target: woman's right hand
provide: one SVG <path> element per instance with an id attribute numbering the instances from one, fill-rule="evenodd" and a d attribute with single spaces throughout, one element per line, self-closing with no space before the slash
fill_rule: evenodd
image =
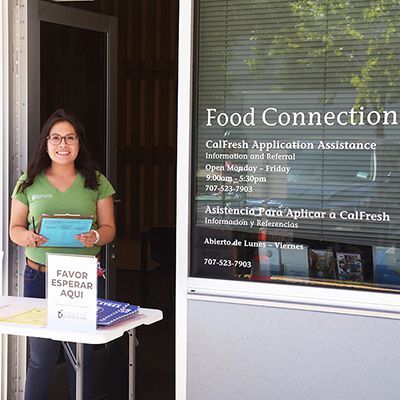
<path id="1" fill-rule="evenodd" d="M 25 236 L 24 239 L 25 244 L 23 245 L 26 247 L 36 247 L 41 245 L 47 242 L 48 240 L 44 237 L 40 235 L 35 233 L 31 230 L 26 230 Z"/>
<path id="2" fill-rule="evenodd" d="M 10 237 L 13 242 L 20 246 L 29 247 L 36 247 L 43 244 L 47 242 L 47 239 L 41 235 L 37 234 L 32 230 L 27 229 L 28 206 L 23 203 L 17 199 L 13 198 L 11 203 L 10 224 Z"/>

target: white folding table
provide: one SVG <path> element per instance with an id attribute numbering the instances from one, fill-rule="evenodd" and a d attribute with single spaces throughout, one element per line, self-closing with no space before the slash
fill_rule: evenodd
<path id="1" fill-rule="evenodd" d="M 83 332 L 79 331 L 70 331 L 52 328 L 47 326 L 39 326 L 20 323 L 4 322 L 0 321 L 0 334 L 4 334 L 45 338 L 62 341 L 72 364 L 76 372 L 76 400 L 83 400 L 83 344 L 104 344 L 122 336 L 126 331 L 129 335 L 129 399 L 134 399 L 134 350 L 135 342 L 134 329 L 141 325 L 149 325 L 161 320 L 163 315 L 161 310 L 141 308 L 138 314 L 132 318 L 127 319 L 109 327 L 98 327 L 96 330 Z M 25 308 L 47 308 L 47 299 L 41 299 L 5 296 L 0 296 L 0 310 L 7 306 L 18 309 Z M 73 354 L 67 342 L 72 342 L 76 343 L 76 355 Z"/>

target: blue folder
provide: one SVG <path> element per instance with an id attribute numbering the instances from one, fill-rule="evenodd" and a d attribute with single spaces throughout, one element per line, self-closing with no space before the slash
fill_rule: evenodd
<path id="1" fill-rule="evenodd" d="M 93 219 L 90 217 L 86 217 L 63 215 L 58 216 L 42 216 L 39 227 L 39 234 L 48 239 L 46 243 L 42 244 L 41 247 L 85 247 L 79 240 L 75 239 L 76 235 L 89 232 L 93 223 Z"/>

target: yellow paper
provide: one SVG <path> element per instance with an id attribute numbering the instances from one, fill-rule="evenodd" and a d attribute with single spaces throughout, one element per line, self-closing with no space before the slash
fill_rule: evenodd
<path id="1" fill-rule="evenodd" d="M 7 317 L 0 318 L 0 322 L 7 322 L 27 324 L 33 325 L 37 325 L 41 326 L 46 325 L 47 321 L 47 314 L 45 308 L 34 308 L 15 315 L 11 315 Z"/>

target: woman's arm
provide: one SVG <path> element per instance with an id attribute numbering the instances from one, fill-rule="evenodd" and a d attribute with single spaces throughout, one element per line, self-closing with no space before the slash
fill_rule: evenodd
<path id="1" fill-rule="evenodd" d="M 115 221 L 114 216 L 114 208 L 112 195 L 103 199 L 97 201 L 97 231 L 100 237 L 98 242 L 96 243 L 99 247 L 109 243 L 114 239 L 116 231 Z M 90 232 L 78 235 L 77 234 L 77 239 L 81 241 L 86 247 L 91 247 L 95 244 L 96 236 L 94 232 L 90 230 Z"/>
<path id="2" fill-rule="evenodd" d="M 37 244 L 44 244 L 47 240 L 42 236 L 34 233 L 34 232 L 27 229 L 27 218 L 29 210 L 27 205 L 18 200 L 13 198 L 11 204 L 11 212 L 9 230 L 10 237 L 13 242 L 21 246 L 28 247 L 36 247 Z"/>
<path id="3" fill-rule="evenodd" d="M 116 232 L 115 220 L 114 215 L 114 207 L 112 195 L 97 202 L 97 215 L 98 223 L 97 221 L 98 228 L 97 230 L 100 236 L 100 241 L 96 244 L 100 246 L 110 243 L 114 239 Z"/>

